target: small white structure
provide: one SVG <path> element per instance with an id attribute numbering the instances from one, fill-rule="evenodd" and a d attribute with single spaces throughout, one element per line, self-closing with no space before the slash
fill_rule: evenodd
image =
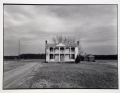
<path id="1" fill-rule="evenodd" d="M 48 44 L 46 40 L 45 48 L 46 46 L 45 50 L 46 56 L 46 62 L 68 62 L 66 61 L 70 62 L 74 62 L 78 54 L 78 50 L 79 42 L 78 40 L 77 43 L 73 44 L 67 44 L 67 45 L 62 43 L 56 44 Z"/>

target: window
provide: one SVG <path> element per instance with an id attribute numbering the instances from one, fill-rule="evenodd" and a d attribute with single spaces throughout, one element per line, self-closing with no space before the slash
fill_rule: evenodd
<path id="1" fill-rule="evenodd" d="M 50 54 L 50 59 L 53 59 L 53 54 Z"/>
<path id="2" fill-rule="evenodd" d="M 71 48 L 71 52 L 75 52 L 75 48 Z"/>
<path id="3" fill-rule="evenodd" d="M 71 59 L 75 59 L 75 55 L 73 53 L 71 56 Z"/>
<path id="4" fill-rule="evenodd" d="M 64 52 L 64 48 L 62 46 L 60 49 L 61 52 Z"/>
<path id="5" fill-rule="evenodd" d="M 50 52 L 53 52 L 53 48 L 51 46 L 50 48 Z"/>
<path id="6" fill-rule="evenodd" d="M 68 47 L 67 46 L 65 50 L 68 54 L 70 52 L 70 48 Z"/>
<path id="7" fill-rule="evenodd" d="M 62 51 L 64 51 L 64 48 L 62 47 L 59 49 Z"/>

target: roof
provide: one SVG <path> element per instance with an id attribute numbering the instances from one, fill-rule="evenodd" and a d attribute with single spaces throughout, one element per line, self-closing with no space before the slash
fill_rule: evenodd
<path id="1" fill-rule="evenodd" d="M 91 55 L 89 56 L 87 57 L 95 57 Z"/>
<path id="2" fill-rule="evenodd" d="M 62 46 L 71 47 L 75 47 L 79 45 L 80 44 L 74 43 L 76 44 L 65 44 L 61 43 L 57 44 L 48 44 L 50 43 L 46 44 L 46 46 L 51 47 Z"/>
<path id="3" fill-rule="evenodd" d="M 83 55 L 83 57 L 95 57 L 91 54 L 86 54 L 88 55 Z"/>
<path id="4" fill-rule="evenodd" d="M 75 47 L 80 45 L 76 43 L 74 44 L 70 44 L 67 46 Z"/>
<path id="5" fill-rule="evenodd" d="M 88 56 L 87 57 L 92 55 L 93 54 L 88 54 L 84 56 Z"/>
<path id="6" fill-rule="evenodd" d="M 53 47 L 57 45 L 55 44 L 46 44 L 46 46 L 51 47 Z"/>

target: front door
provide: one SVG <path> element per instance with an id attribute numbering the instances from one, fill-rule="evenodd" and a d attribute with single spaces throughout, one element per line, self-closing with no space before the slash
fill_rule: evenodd
<path id="1" fill-rule="evenodd" d="M 62 55 L 64 54 L 60 55 L 60 61 L 64 62 L 64 55 Z"/>
<path id="2" fill-rule="evenodd" d="M 58 62 L 59 62 L 59 55 L 57 55 L 59 54 L 55 55 L 55 61 Z"/>

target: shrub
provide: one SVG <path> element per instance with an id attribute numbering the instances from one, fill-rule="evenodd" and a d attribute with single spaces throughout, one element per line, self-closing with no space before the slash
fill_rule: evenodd
<path id="1" fill-rule="evenodd" d="M 80 63 L 80 55 L 77 55 L 76 60 L 75 58 L 75 63 Z"/>

